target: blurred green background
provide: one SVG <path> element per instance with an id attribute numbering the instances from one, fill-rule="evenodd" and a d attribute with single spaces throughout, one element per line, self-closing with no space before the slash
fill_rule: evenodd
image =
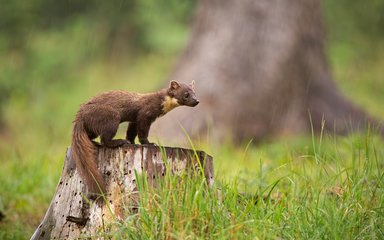
<path id="1" fill-rule="evenodd" d="M 61 1 L 45 0 L 16 1 L 0 0 L 0 180 L 0 211 L 6 215 L 0 222 L 0 238 L 28 238 L 45 213 L 59 178 L 66 148 L 70 143 L 72 121 L 80 104 L 97 93 L 112 89 L 126 89 L 143 92 L 158 89 L 165 81 L 187 40 L 196 1 L 186 0 L 181 1 L 171 0 L 156 1 L 152 0 L 111 1 L 89 0 L 76 1 L 72 0 Z M 337 1 L 325 0 L 323 6 L 327 32 L 328 54 L 335 78 L 344 93 L 356 103 L 378 118 L 384 119 L 384 40 L 384 0 L 341 0 Z M 202 144 L 203 148 L 221 161 L 214 162 L 222 178 L 229 178 L 233 175 L 231 159 L 242 157 L 243 151 L 231 146 L 216 147 Z M 273 144 L 260 146 L 258 150 L 267 160 L 287 154 L 292 148 L 305 149 L 308 143 L 300 137 L 294 138 L 290 143 L 277 141 Z"/>

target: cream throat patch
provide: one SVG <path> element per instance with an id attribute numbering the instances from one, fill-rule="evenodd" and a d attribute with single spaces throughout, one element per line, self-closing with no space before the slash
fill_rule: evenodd
<path id="1" fill-rule="evenodd" d="M 178 99 L 168 96 L 166 96 L 164 101 L 162 105 L 163 107 L 163 115 L 167 113 L 176 107 L 180 106 L 180 105 L 177 100 Z"/>

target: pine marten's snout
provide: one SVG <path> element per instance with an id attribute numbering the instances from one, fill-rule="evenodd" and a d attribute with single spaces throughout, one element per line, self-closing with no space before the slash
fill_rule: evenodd
<path id="1" fill-rule="evenodd" d="M 181 100 L 183 105 L 194 107 L 199 104 L 199 101 L 196 96 L 193 90 L 191 88 L 190 90 L 184 93 L 184 96 L 182 100 Z"/>
<path id="2" fill-rule="evenodd" d="M 199 104 L 199 100 L 197 99 L 195 99 L 195 101 L 193 105 L 194 106 L 198 105 Z"/>

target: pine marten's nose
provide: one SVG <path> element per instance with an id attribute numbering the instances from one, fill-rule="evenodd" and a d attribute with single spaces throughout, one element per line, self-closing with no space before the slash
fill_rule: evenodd
<path id="1" fill-rule="evenodd" d="M 195 103 L 194 107 L 195 106 L 199 104 L 199 100 L 196 99 Z"/>

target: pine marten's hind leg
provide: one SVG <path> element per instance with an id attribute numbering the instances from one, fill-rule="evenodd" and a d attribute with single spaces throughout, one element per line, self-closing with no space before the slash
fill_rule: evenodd
<path id="1" fill-rule="evenodd" d="M 150 120 L 142 119 L 142 120 L 138 122 L 137 129 L 138 133 L 138 137 L 141 144 L 155 145 L 155 144 L 148 141 L 148 137 L 149 131 L 152 121 Z"/>
<path id="2" fill-rule="evenodd" d="M 100 136 L 101 140 L 101 144 L 107 147 L 113 148 L 121 146 L 128 143 L 127 140 L 123 139 L 113 139 L 114 135 L 115 136 L 118 129 L 119 123 L 119 121 L 110 121 L 107 123 L 105 123 L 104 127 L 103 125 L 103 130 Z"/>
<path id="3" fill-rule="evenodd" d="M 93 139 L 97 138 L 97 134 L 95 134 L 95 133 L 88 130 L 87 129 L 87 134 L 89 138 L 95 146 L 99 147 L 100 146 L 102 145 L 98 142 Z"/>
<path id="4" fill-rule="evenodd" d="M 137 135 L 137 123 L 135 122 L 130 122 L 128 126 L 128 128 L 126 134 L 126 138 L 131 144 L 135 144 L 135 139 Z"/>

